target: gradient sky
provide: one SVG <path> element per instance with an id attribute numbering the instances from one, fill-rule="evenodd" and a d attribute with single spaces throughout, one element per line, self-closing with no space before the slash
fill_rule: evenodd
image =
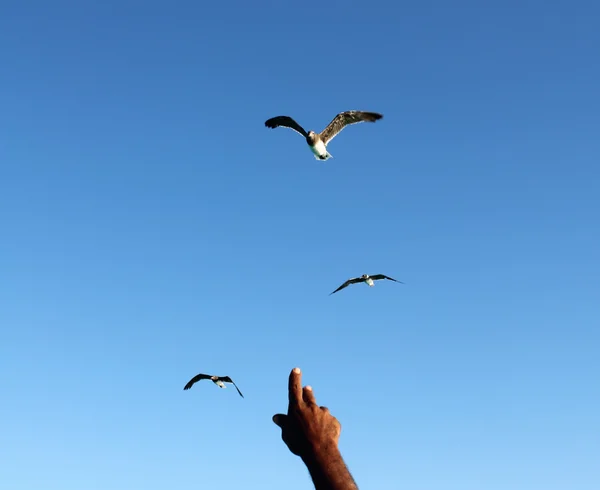
<path id="1" fill-rule="evenodd" d="M 600 5 L 595 1 L 287 2 L 37 1 L 0 4 L 0 487 L 8 490 L 311 489 L 307 469 L 285 448 L 271 415 L 287 409 L 287 376 L 296 365 L 317 397 L 343 424 L 340 448 L 361 490 L 597 490 L 600 486 L 600 207 Z M 334 159 L 318 163 L 300 136 L 287 129 L 266 129 L 266 118 L 290 114 L 308 129 L 322 130 L 337 113 L 351 108 L 384 113 L 380 122 L 349 127 L 328 146 Z M 204 381 L 185 393 L 182 386 L 198 371 L 232 376 L 246 397 Z M 406 284 L 356 285 L 329 297 L 346 278 L 383 272 Z"/>

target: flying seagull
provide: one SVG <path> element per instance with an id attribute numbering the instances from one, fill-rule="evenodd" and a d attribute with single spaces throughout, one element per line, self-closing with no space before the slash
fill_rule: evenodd
<path id="1" fill-rule="evenodd" d="M 348 280 L 344 283 L 338 288 L 329 295 L 331 295 L 343 289 L 352 284 L 360 283 L 361 282 L 365 282 L 370 287 L 374 286 L 374 280 L 380 280 L 385 279 L 404 284 L 400 281 L 398 281 L 390 277 L 386 276 L 382 274 L 378 274 L 370 276 L 364 273 L 361 277 L 353 278 Z"/>
<path id="2" fill-rule="evenodd" d="M 195 376 L 185 385 L 184 390 L 188 390 L 197 382 L 204 379 L 209 379 L 221 388 L 226 388 L 225 383 L 229 383 L 233 384 L 236 388 L 241 397 L 244 398 L 243 395 L 237 386 L 229 376 L 218 376 L 203 374 L 199 374 Z"/>
<path id="3" fill-rule="evenodd" d="M 318 134 L 311 130 L 307 132 L 293 119 L 288 116 L 279 116 L 268 119 L 264 125 L 270 128 L 287 127 L 297 132 L 305 137 L 308 144 L 316 159 L 323 161 L 333 157 L 326 149 L 327 144 L 340 132 L 348 125 L 364 122 L 375 122 L 384 116 L 378 113 L 352 110 L 344 112 L 338 114 L 322 132 Z"/>

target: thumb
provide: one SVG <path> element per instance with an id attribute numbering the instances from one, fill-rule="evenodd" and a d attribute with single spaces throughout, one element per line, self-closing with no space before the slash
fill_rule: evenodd
<path id="1" fill-rule="evenodd" d="M 272 418 L 273 422 L 278 426 L 283 429 L 284 426 L 287 418 L 287 416 L 283 414 L 275 414 Z"/>

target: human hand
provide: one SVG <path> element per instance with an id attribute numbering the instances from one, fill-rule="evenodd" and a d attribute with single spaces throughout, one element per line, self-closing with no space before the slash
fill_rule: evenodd
<path id="1" fill-rule="evenodd" d="M 282 429 L 282 438 L 292 453 L 305 459 L 324 452 L 336 451 L 341 430 L 341 425 L 336 418 L 332 416 L 327 408 L 317 405 L 314 393 L 310 386 L 302 387 L 302 376 L 299 368 L 295 368 L 290 372 L 289 383 L 289 402 L 287 415 L 277 414 L 273 416 L 273 422 Z"/>

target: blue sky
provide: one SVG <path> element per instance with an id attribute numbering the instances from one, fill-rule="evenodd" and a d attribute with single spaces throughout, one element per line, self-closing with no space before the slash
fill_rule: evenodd
<path id="1" fill-rule="evenodd" d="M 0 5 L 0 190 L 0 390 L 0 481 L 10 490 L 181 489 L 307 489 L 312 487 L 303 464 L 287 451 L 270 416 L 286 409 L 288 371 L 299 365 L 320 402 L 342 422 L 341 450 L 361 489 L 583 490 L 599 488 L 600 415 L 600 251 L 600 84 L 598 4 L 592 1 L 414 2 L 328 2 L 324 5 L 286 2 L 65 2 L 9 2 Z M 328 146 L 335 159 L 317 163 L 300 137 L 289 130 L 264 128 L 266 118 L 290 114 L 308 129 L 322 130 L 336 113 L 352 108 L 384 113 L 383 121 L 348 128 Z M 182 386 L 198 371 L 232 376 L 246 397 L 202 383 L 185 393 Z M 365 273 L 385 273 L 406 284 L 358 285 L 328 296 L 344 280 Z"/>

